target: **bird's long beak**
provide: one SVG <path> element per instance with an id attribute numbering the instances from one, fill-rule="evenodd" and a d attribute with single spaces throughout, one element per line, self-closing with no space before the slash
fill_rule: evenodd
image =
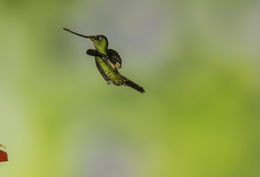
<path id="1" fill-rule="evenodd" d="M 88 36 L 77 33 L 70 30 L 66 28 L 63 28 L 64 30 L 79 36 L 89 39 L 92 41 L 93 37 L 94 36 Z"/>

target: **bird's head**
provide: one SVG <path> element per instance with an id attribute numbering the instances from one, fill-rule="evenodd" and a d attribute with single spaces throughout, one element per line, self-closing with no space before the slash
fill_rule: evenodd
<path id="1" fill-rule="evenodd" d="M 97 35 L 93 36 L 89 36 L 89 38 L 92 42 L 96 49 L 97 50 L 100 52 L 105 54 L 107 50 L 108 45 L 108 41 L 106 37 L 107 36 L 101 35 Z"/>
<path id="2" fill-rule="evenodd" d="M 74 34 L 88 39 L 91 40 L 96 49 L 97 50 L 101 53 L 106 54 L 107 49 L 108 45 L 108 41 L 106 37 L 107 36 L 102 35 L 98 35 L 88 36 L 77 33 L 70 30 L 66 28 L 62 28 L 65 30 Z"/>

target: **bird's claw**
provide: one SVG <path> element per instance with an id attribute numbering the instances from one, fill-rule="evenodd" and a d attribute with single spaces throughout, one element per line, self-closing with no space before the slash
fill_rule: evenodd
<path id="1" fill-rule="evenodd" d="M 108 80 L 110 81 L 107 81 L 108 86 L 109 85 L 112 84 L 112 81 Z"/>

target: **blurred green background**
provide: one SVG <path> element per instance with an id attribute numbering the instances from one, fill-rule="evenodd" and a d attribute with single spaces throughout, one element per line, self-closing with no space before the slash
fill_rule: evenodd
<path id="1" fill-rule="evenodd" d="M 260 2 L 239 0 L 199 0 L 195 1 L 161 0 L 84 0 L 46 0 L 42 1 L 24 0 L 0 0 L 0 144 L 6 145 L 9 156 L 9 162 L 0 164 L 0 177 L 7 177 L 176 177 L 260 177 L 260 144 L 260 86 L 259 82 L 260 52 Z M 123 60 L 123 67 L 120 72 L 143 86 L 147 92 L 143 95 L 127 87 L 108 86 L 96 69 L 93 58 L 85 54 L 86 49 L 94 47 L 89 41 L 70 34 L 62 30 L 63 26 L 87 35 L 104 34 L 109 38 L 110 48 L 117 49 Z"/>

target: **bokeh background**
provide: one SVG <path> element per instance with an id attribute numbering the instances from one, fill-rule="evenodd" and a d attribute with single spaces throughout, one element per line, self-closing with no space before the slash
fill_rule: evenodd
<path id="1" fill-rule="evenodd" d="M 260 51 L 260 2 L 239 0 L 205 0 L 189 1 L 167 0 L 55 0 L 36 1 L 32 0 L 0 0 L 0 144 L 6 145 L 9 156 L 9 162 L 0 164 L 0 177 L 163 177 L 260 177 L 260 120 L 260 87 L 259 83 Z M 123 60 L 123 66 L 120 72 L 143 86 L 147 92 L 143 95 L 127 87 L 108 86 L 96 69 L 93 58 L 85 54 L 86 49 L 94 47 L 89 41 L 63 31 L 63 26 L 87 35 L 102 34 L 107 35 L 111 47 L 119 52 Z"/>

